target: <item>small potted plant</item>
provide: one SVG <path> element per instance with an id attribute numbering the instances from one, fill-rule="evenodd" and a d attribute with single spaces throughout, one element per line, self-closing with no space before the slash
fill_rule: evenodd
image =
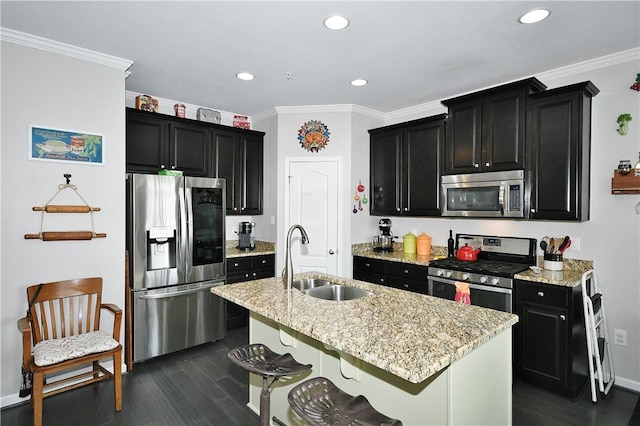
<path id="1" fill-rule="evenodd" d="M 617 119 L 618 127 L 617 131 L 621 135 L 626 135 L 628 131 L 628 124 L 632 119 L 631 115 L 628 113 L 623 113 L 625 114 L 620 114 Z"/>

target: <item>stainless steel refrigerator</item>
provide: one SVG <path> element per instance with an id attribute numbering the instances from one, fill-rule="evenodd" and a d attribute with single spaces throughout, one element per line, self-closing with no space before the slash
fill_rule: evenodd
<path id="1" fill-rule="evenodd" d="M 226 311 L 224 300 L 212 294 L 211 287 L 224 284 L 226 268 L 225 251 L 225 181 L 221 179 L 139 174 L 129 174 L 127 178 L 127 247 L 130 257 L 133 361 L 138 362 L 143 360 L 223 338 L 225 333 Z"/>

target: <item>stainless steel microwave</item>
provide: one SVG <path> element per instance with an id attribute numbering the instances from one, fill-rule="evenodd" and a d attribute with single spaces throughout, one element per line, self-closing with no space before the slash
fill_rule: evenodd
<path id="1" fill-rule="evenodd" d="M 519 170 L 508 171 L 453 175 L 446 175 L 442 177 L 442 216 L 473 217 L 489 217 L 520 218 L 524 217 L 524 170 Z"/>

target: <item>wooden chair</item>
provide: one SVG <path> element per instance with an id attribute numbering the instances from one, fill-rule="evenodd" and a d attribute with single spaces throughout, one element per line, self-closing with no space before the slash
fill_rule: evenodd
<path id="1" fill-rule="evenodd" d="M 27 290 L 27 298 L 29 302 L 28 315 L 18 321 L 18 329 L 22 333 L 23 355 L 23 370 L 34 375 L 30 402 L 34 412 L 34 425 L 38 426 L 42 424 L 43 398 L 93 383 L 95 389 L 101 380 L 114 379 L 115 412 L 122 409 L 122 383 L 121 376 L 122 346 L 119 344 L 122 312 L 115 304 L 101 304 L 102 286 L 102 278 L 94 277 L 54 282 L 30 286 Z M 103 308 L 114 315 L 112 334 L 100 330 L 100 313 Z M 83 366 L 90 366 L 92 370 L 78 373 L 72 376 L 55 380 L 48 376 L 45 385 L 45 376 L 66 370 L 77 369 Z M 113 374 L 100 364 L 100 359 L 113 358 Z"/>

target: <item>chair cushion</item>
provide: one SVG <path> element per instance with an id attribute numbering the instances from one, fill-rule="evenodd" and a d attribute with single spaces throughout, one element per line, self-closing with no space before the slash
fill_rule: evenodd
<path id="1" fill-rule="evenodd" d="M 70 336 L 66 338 L 45 340 L 38 343 L 33 347 L 34 363 L 38 366 L 45 366 L 55 364 L 67 360 L 84 356 L 90 354 L 97 353 L 113 349 L 120 344 L 114 338 L 104 331 L 100 330 L 83 334 Z"/>

